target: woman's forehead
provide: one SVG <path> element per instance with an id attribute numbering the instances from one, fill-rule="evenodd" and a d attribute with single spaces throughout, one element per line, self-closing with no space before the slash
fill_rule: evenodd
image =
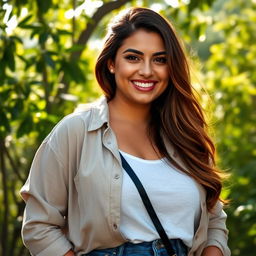
<path id="1" fill-rule="evenodd" d="M 133 49 L 142 52 L 142 53 L 147 52 L 164 52 L 165 50 L 165 46 L 163 40 L 159 34 L 155 32 L 140 29 L 136 31 L 132 34 L 132 35 L 126 38 L 119 49 L 119 51 L 123 52 L 127 50 L 128 49 Z"/>

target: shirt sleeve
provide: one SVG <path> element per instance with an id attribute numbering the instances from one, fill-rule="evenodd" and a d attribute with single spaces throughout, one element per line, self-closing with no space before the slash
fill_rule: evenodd
<path id="1" fill-rule="evenodd" d="M 207 243 L 205 247 L 211 246 L 215 246 L 219 248 L 222 252 L 224 256 L 230 256 L 231 254 L 227 244 L 228 236 L 228 231 L 226 227 L 226 220 L 227 216 L 225 212 L 223 210 L 223 205 L 219 200 L 209 214 L 209 218 L 208 235 Z"/>
<path id="2" fill-rule="evenodd" d="M 31 168 L 29 176 L 25 184 L 21 190 L 21 195 L 26 203 L 22 228 L 22 234 L 23 242 L 30 251 L 32 255 L 45 256 L 53 255 L 58 256 L 64 255 L 68 250 L 72 248 L 72 244 L 68 240 L 62 230 L 64 229 L 66 224 L 65 217 L 67 209 L 68 185 L 68 178 L 67 171 L 60 160 L 48 141 L 42 143 L 35 156 Z"/>

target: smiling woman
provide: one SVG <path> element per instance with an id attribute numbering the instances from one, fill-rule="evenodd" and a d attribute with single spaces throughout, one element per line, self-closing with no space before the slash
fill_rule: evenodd
<path id="1" fill-rule="evenodd" d="M 221 188 L 221 175 L 215 164 L 214 154 L 215 148 L 206 131 L 206 125 L 200 105 L 194 96 L 190 80 L 189 67 L 181 44 L 171 24 L 159 14 L 147 8 L 132 8 L 117 16 L 110 25 L 104 46 L 97 60 L 95 71 L 97 80 L 104 93 L 103 97 L 83 109 L 64 118 L 45 139 L 34 158 L 29 177 L 21 192 L 26 204 L 22 233 L 24 242 L 33 255 L 82 255 L 97 256 L 106 255 L 133 256 L 137 255 L 152 256 L 158 255 L 197 256 L 229 256 L 230 252 L 227 243 L 226 215 L 220 198 Z M 164 231 L 159 233 L 153 224 L 135 186 L 126 172 L 127 167 L 126 162 L 144 185 L 161 223 Z"/>
<path id="2" fill-rule="evenodd" d="M 169 77 L 168 66 L 166 62 L 166 53 L 164 44 L 161 36 L 157 33 L 147 31 L 143 29 L 140 29 L 124 40 L 122 45 L 117 52 L 114 60 L 109 60 L 108 65 L 110 71 L 115 77 L 116 88 L 115 97 L 110 102 L 110 106 L 119 105 L 119 101 L 124 102 L 128 105 L 127 109 L 134 103 L 136 108 L 138 104 L 146 104 L 148 108 L 150 108 L 150 104 L 161 95 L 168 85 Z"/>

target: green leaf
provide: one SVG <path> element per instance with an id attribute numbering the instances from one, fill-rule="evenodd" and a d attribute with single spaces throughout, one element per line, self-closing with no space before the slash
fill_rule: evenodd
<path id="1" fill-rule="evenodd" d="M 48 53 L 50 52 L 46 52 L 43 54 L 44 60 L 48 66 L 49 66 L 54 69 L 55 67 L 55 63 L 51 57 L 52 56 Z"/>
<path id="2" fill-rule="evenodd" d="M 45 43 L 48 38 L 49 34 L 50 33 L 44 32 L 40 34 L 39 37 L 39 42 L 41 45 Z"/>
<path id="3" fill-rule="evenodd" d="M 23 44 L 23 42 L 21 38 L 17 36 L 11 36 L 10 38 L 11 40 L 19 42 L 21 44 Z"/>
<path id="4" fill-rule="evenodd" d="M 37 2 L 38 8 L 40 12 L 45 13 L 48 11 L 52 4 L 52 0 L 42 0 L 44 1 L 40 0 L 35 1 Z"/>
<path id="5" fill-rule="evenodd" d="M 52 32 L 51 36 L 55 43 L 59 43 L 60 42 L 60 38 L 59 34 L 53 33 Z"/>
<path id="6" fill-rule="evenodd" d="M 24 18 L 18 23 L 18 26 L 21 27 L 27 23 L 33 16 L 31 13 L 30 15 L 28 15 Z"/>
<path id="7" fill-rule="evenodd" d="M 31 115 L 27 115 L 20 124 L 18 129 L 17 132 L 17 137 L 19 138 L 26 134 L 28 134 L 32 131 L 33 127 L 33 120 Z"/>
<path id="8" fill-rule="evenodd" d="M 12 91 L 12 88 L 8 88 L 4 90 L 1 90 L 0 93 L 0 104 L 3 105 L 9 98 Z"/>
<path id="9" fill-rule="evenodd" d="M 10 68 L 10 70 L 14 71 L 15 69 L 15 57 L 14 59 L 15 47 L 16 49 L 14 42 L 13 43 L 12 41 L 8 43 L 6 48 L 4 50 L 3 59 L 8 67 Z"/>
<path id="10" fill-rule="evenodd" d="M 11 130 L 11 128 L 10 123 L 4 110 L 6 109 L 0 109 L 0 128 L 1 132 L 3 132 L 5 134 L 9 133 Z"/>
<path id="11" fill-rule="evenodd" d="M 84 73 L 81 69 L 78 63 L 73 61 L 68 62 L 64 61 L 62 63 L 62 70 L 64 71 L 64 75 L 71 81 L 73 80 L 78 83 L 80 82 L 84 82 L 85 81 L 85 77 Z"/>
<path id="12" fill-rule="evenodd" d="M 36 63 L 36 69 L 38 73 L 39 71 L 39 73 L 43 72 L 43 69 L 45 65 L 44 59 L 41 57 L 40 58 Z"/>
<path id="13" fill-rule="evenodd" d="M 76 45 L 74 45 L 71 47 L 67 49 L 66 48 L 66 52 L 74 52 L 83 50 L 85 47 L 84 45 L 74 44 Z"/>
<path id="14" fill-rule="evenodd" d="M 24 106 L 24 99 L 19 98 L 19 99 L 16 100 L 14 107 L 11 108 L 10 111 L 12 117 L 12 121 L 13 120 L 19 119 L 21 111 L 22 112 L 23 112 Z"/>
<path id="15" fill-rule="evenodd" d="M 57 29 L 58 34 L 61 35 L 66 35 L 71 36 L 72 34 L 72 32 L 62 29 Z"/>
<path id="16" fill-rule="evenodd" d="M 20 26 L 20 28 L 25 29 L 29 29 L 39 31 L 42 29 L 42 25 L 38 23 L 33 23 L 35 24 L 24 24 Z"/>

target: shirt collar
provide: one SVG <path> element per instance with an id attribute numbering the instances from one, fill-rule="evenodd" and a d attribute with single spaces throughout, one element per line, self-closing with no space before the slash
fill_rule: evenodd
<path id="1" fill-rule="evenodd" d="M 105 123 L 106 124 L 109 126 L 109 111 L 108 107 L 107 98 L 103 95 L 97 100 L 91 103 L 83 104 L 79 104 L 77 108 L 76 108 L 74 112 L 90 112 L 89 122 L 87 130 L 89 131 L 93 131 L 98 129 L 102 127 Z"/>
<path id="2" fill-rule="evenodd" d="M 98 129 L 102 127 L 105 123 L 109 124 L 109 111 L 106 97 L 105 96 L 101 96 L 98 100 L 91 104 L 91 113 L 90 122 L 88 126 L 88 131 L 93 131 Z"/>
<path id="3" fill-rule="evenodd" d="M 92 112 L 91 113 L 90 121 L 88 127 L 88 131 L 93 131 L 98 129 L 102 127 L 105 123 L 109 126 L 109 110 L 107 100 L 107 99 L 104 95 L 99 98 L 99 99 L 92 103 L 86 104 L 86 109 L 91 109 Z M 165 144 L 167 150 L 170 155 L 176 158 L 177 156 L 177 154 L 173 146 L 168 143 Z M 164 141 L 167 141 L 165 138 Z"/>
<path id="4" fill-rule="evenodd" d="M 105 124 L 109 125 L 109 109 L 107 99 L 104 95 L 99 98 L 99 99 L 92 103 L 80 105 L 77 110 L 86 110 L 90 109 L 91 111 L 90 121 L 88 127 L 88 131 L 92 131 L 96 130 L 100 128 Z M 171 156 L 175 158 L 181 166 L 185 166 L 184 165 L 177 155 L 177 153 L 174 149 L 173 145 L 169 143 L 165 143 L 166 148 L 168 152 Z M 165 142 L 169 140 L 164 139 Z"/>

